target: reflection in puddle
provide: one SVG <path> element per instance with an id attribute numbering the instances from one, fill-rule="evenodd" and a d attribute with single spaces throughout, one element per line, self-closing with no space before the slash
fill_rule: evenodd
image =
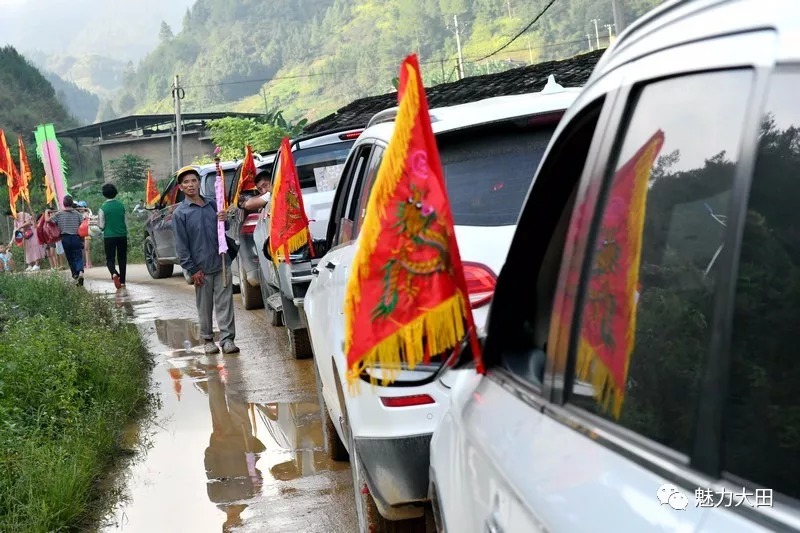
<path id="1" fill-rule="evenodd" d="M 156 424 L 145 429 L 150 435 L 151 448 L 128 469 L 127 500 L 114 511 L 118 522 L 127 531 L 219 530 L 228 531 L 242 524 L 248 513 L 242 514 L 269 486 L 271 491 L 297 490 L 286 483 L 298 478 L 312 476 L 324 471 L 346 469 L 349 465 L 331 461 L 324 452 L 322 429 L 318 404 L 305 402 L 257 404 L 246 402 L 227 385 L 229 368 L 225 365 L 237 365 L 236 360 L 220 356 L 206 356 L 185 347 L 199 345 L 199 327 L 193 320 L 154 320 L 156 336 L 166 350 L 157 356 L 152 381 L 162 397 Z M 114 530 L 117 524 L 108 524 L 105 530 Z"/>

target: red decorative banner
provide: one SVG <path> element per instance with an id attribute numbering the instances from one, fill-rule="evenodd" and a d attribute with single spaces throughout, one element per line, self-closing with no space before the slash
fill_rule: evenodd
<path id="1" fill-rule="evenodd" d="M 416 56 L 411 55 L 402 62 L 398 95 L 399 107 L 394 130 L 368 202 L 366 214 L 346 292 L 346 332 L 345 343 L 349 382 L 354 383 L 366 368 L 380 367 L 384 384 L 391 381 L 404 364 L 410 369 L 433 355 L 443 354 L 453 349 L 468 333 L 480 372 L 482 363 L 449 203 L 436 143 L 431 126 L 426 97 Z"/>

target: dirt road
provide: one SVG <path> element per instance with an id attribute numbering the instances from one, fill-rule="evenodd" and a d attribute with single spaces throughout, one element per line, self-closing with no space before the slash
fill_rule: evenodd
<path id="1" fill-rule="evenodd" d="M 263 310 L 245 311 L 235 294 L 237 341 L 242 353 L 231 356 L 207 356 L 202 353 L 194 303 L 194 289 L 186 284 L 179 270 L 173 278 L 153 281 L 142 264 L 129 267 L 127 290 L 115 291 L 104 268 L 87 271 L 87 289 L 105 294 L 140 327 L 154 356 L 153 387 L 161 402 L 154 422 L 131 428 L 145 448 L 125 470 L 121 483 L 123 498 L 107 519 L 101 530 L 135 532 L 179 531 L 356 532 L 353 490 L 348 463 L 331 462 L 324 452 L 312 362 L 290 359 L 284 330 L 268 325 Z"/>

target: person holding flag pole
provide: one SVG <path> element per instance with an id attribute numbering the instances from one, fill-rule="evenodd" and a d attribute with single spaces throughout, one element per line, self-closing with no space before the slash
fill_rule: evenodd
<path id="1" fill-rule="evenodd" d="M 230 265 L 231 261 L 225 237 L 225 225 L 227 218 L 224 201 L 219 203 L 214 199 L 204 198 L 200 195 L 200 178 L 198 170 L 191 165 L 178 170 L 177 181 L 185 198 L 174 212 L 172 221 L 177 253 L 181 268 L 188 272 L 194 285 L 200 328 L 200 337 L 205 341 L 204 349 L 207 354 L 214 354 L 220 351 L 214 340 L 212 317 L 215 309 L 218 326 L 221 332 L 220 344 L 223 352 L 227 354 L 240 352 L 235 343 L 235 323 Z"/>

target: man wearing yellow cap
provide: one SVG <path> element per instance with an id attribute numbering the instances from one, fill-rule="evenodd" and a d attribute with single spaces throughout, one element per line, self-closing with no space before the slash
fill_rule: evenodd
<path id="1" fill-rule="evenodd" d="M 178 171 L 177 181 L 185 196 L 184 200 L 173 213 L 173 228 L 177 252 L 181 267 L 190 274 L 195 287 L 197 308 L 199 316 L 200 336 L 205 342 L 204 349 L 207 354 L 219 353 L 219 349 L 213 339 L 213 312 L 216 308 L 217 321 L 221 333 L 220 344 L 225 354 L 240 352 L 234 343 L 235 331 L 231 273 L 230 268 L 224 269 L 228 280 L 223 279 L 223 260 L 219 253 L 217 221 L 226 221 L 226 212 L 218 212 L 215 200 L 200 197 L 200 177 L 196 168 L 189 166 Z M 226 253 L 225 260 L 230 267 L 230 258 Z"/>

